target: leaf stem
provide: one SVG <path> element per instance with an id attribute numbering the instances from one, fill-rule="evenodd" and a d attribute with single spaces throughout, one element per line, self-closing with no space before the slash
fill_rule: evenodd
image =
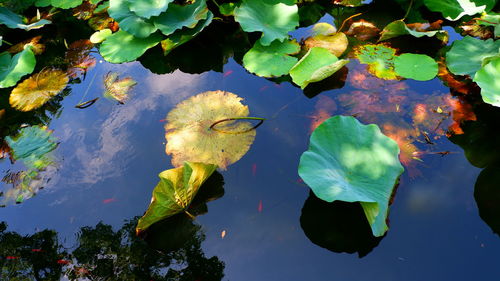
<path id="1" fill-rule="evenodd" d="M 255 117 L 231 117 L 233 118 L 228 118 L 216 121 L 208 128 L 217 132 L 229 134 L 240 134 L 248 132 L 253 130 L 259 127 L 266 120 L 265 118 Z M 234 120 L 259 120 L 259 123 L 247 130 L 236 132 L 225 131 L 214 128 L 217 124 L 229 121 L 233 121 Z"/>
<path id="2" fill-rule="evenodd" d="M 410 2 L 406 12 L 403 18 L 401 19 L 404 20 L 405 20 L 407 16 L 408 16 L 413 4 L 413 0 L 410 0 Z"/>
<path id="3" fill-rule="evenodd" d="M 343 28 L 346 22 L 351 19 L 360 15 L 362 15 L 362 13 L 357 13 L 359 14 L 355 14 L 349 17 L 343 21 L 341 26 L 340 27 L 337 31 L 337 34 L 339 31 L 340 33 Z"/>

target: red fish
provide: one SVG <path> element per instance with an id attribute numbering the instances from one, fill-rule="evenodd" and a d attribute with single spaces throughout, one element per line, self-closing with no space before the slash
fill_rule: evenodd
<path id="1" fill-rule="evenodd" d="M 263 205 L 262 200 L 260 200 L 258 206 L 258 211 L 260 214 L 263 210 Z"/>
<path id="2" fill-rule="evenodd" d="M 224 78 L 229 76 L 230 75 L 234 72 L 233 70 L 229 70 L 225 72 L 224 72 L 223 76 Z"/>
<path id="3" fill-rule="evenodd" d="M 9 260 L 19 259 L 21 257 L 15 256 L 6 256 L 6 259 Z"/>
<path id="4" fill-rule="evenodd" d="M 70 261 L 62 259 L 58 259 L 60 260 L 57 260 L 57 263 L 61 265 L 65 265 L 70 263 Z"/>
<path id="5" fill-rule="evenodd" d="M 257 166 L 255 163 L 253 164 L 252 165 L 252 175 L 255 176 L 256 176 Z"/>
<path id="6" fill-rule="evenodd" d="M 42 252 L 42 250 L 40 249 L 33 249 L 30 251 L 35 252 Z"/>
<path id="7" fill-rule="evenodd" d="M 111 203 L 116 201 L 116 199 L 114 198 L 110 198 L 108 199 L 104 199 L 102 202 L 105 204 Z"/>
<path id="8" fill-rule="evenodd" d="M 259 91 L 261 92 L 267 89 L 268 88 L 270 87 L 268 86 L 264 86 L 260 88 Z"/>

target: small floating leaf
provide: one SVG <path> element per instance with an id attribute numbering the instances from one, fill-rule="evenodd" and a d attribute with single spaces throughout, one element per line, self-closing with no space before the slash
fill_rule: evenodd
<path id="1" fill-rule="evenodd" d="M 481 87 L 481 95 L 484 102 L 491 104 L 495 106 L 500 107 L 500 85 L 499 81 L 500 75 L 500 56 L 491 61 L 478 71 L 475 75 L 473 80 Z"/>
<path id="2" fill-rule="evenodd" d="M 395 58 L 394 64 L 395 70 L 398 75 L 403 77 L 420 81 L 425 81 L 433 79 L 438 73 L 438 65 L 436 61 L 430 57 L 426 55 L 405 53 Z"/>
<path id="3" fill-rule="evenodd" d="M 320 47 L 328 50 L 337 57 L 341 56 L 347 48 L 349 43 L 347 37 L 344 33 L 340 32 L 332 35 L 318 35 L 311 37 L 307 38 L 304 42 L 304 46 L 308 49 L 315 47 Z"/>
<path id="4" fill-rule="evenodd" d="M 293 31 L 299 24 L 298 5 L 287 5 L 282 3 L 270 4 L 263 0 L 243 0 L 239 7 L 234 11 L 236 21 L 239 22 L 243 30 L 247 32 L 262 31 L 263 33 L 261 40 L 261 44 L 265 46 L 269 45 L 275 40 L 284 41 L 288 36 L 288 32 Z"/>
<path id="5" fill-rule="evenodd" d="M 211 125 L 218 121 L 230 118 L 247 117 L 249 113 L 248 107 L 241 103 L 242 98 L 232 93 L 223 91 L 208 91 L 189 98 L 180 103 L 167 114 L 166 135 L 166 153 L 172 155 L 172 164 L 176 167 L 183 165 L 185 161 L 200 162 L 214 164 L 223 169 L 240 159 L 249 149 L 256 135 L 253 125 L 249 122 L 238 122 L 234 121 L 219 123 L 216 130 L 210 129 Z M 221 132 L 245 132 L 238 134 Z"/>
<path id="6" fill-rule="evenodd" d="M 289 71 L 293 81 L 303 89 L 310 83 L 320 81 L 330 76 L 340 69 L 350 61 L 346 60 L 340 60 L 326 49 L 318 47 L 315 47 L 310 49 L 306 55 Z"/>
<path id="7" fill-rule="evenodd" d="M 394 62 L 395 54 L 396 50 L 387 46 L 383 44 L 379 44 L 375 45 L 371 44 L 360 46 L 356 51 L 356 56 L 362 64 L 368 64 L 368 71 L 372 74 L 380 78 L 387 80 L 395 79 L 397 78 L 396 74 L 394 70 Z"/>
<path id="8" fill-rule="evenodd" d="M 40 107 L 65 88 L 69 80 L 68 76 L 63 71 L 47 69 L 33 75 L 19 84 L 13 90 L 9 98 L 9 102 L 12 107 L 22 111 L 29 111 Z"/>
<path id="9" fill-rule="evenodd" d="M 36 61 L 34 53 L 33 53 L 30 45 L 26 45 L 24 49 L 19 53 L 11 57 L 9 53 L 5 52 L 0 54 L 0 88 L 13 87 L 24 75 L 32 73 L 35 67 Z"/>
<path id="10" fill-rule="evenodd" d="M 135 232 L 139 233 L 145 230 L 151 225 L 157 222 L 186 210 L 190 205 L 201 186 L 216 169 L 217 165 L 191 162 L 185 162 L 182 167 L 171 169 L 159 173 L 160 181 L 154 189 L 152 199 L 147 211 L 139 220 Z"/>
<path id="11" fill-rule="evenodd" d="M 298 59 L 289 55 L 297 54 L 300 50 L 300 45 L 296 42 L 287 40 L 283 42 L 278 41 L 274 41 L 268 46 L 263 46 L 259 40 L 254 45 L 243 57 L 243 63 L 245 68 L 249 71 L 261 77 L 279 77 L 287 74 L 296 63 Z"/>
<path id="12" fill-rule="evenodd" d="M 466 35 L 463 39 L 454 41 L 452 47 L 446 54 L 446 61 L 448 69 L 453 73 L 457 75 L 468 75 L 474 78 L 474 75 L 481 67 L 483 59 L 497 55 L 500 47 L 500 40 L 494 41 L 493 39 L 483 40 L 477 39 Z"/>
<path id="13" fill-rule="evenodd" d="M 103 42 L 105 39 L 111 35 L 112 35 L 112 31 L 109 29 L 102 29 L 92 34 L 90 38 L 90 42 L 95 44 Z"/>
<path id="14" fill-rule="evenodd" d="M 114 72 L 110 72 L 105 76 L 104 81 L 105 92 L 103 93 L 104 97 L 111 98 L 117 101 L 122 104 L 128 99 L 128 92 L 133 86 L 138 83 L 130 77 L 127 77 L 120 79 L 118 73 Z"/>
<path id="15" fill-rule="evenodd" d="M 399 148 L 396 142 L 382 134 L 379 128 L 375 124 L 363 125 L 352 116 L 335 116 L 328 119 L 314 130 L 311 136 L 309 149 L 301 155 L 299 167 L 299 175 L 310 187 L 317 197 L 328 202 L 332 202 L 338 200 L 348 202 L 360 202 L 368 221 L 375 236 L 382 236 L 388 229 L 386 222 L 390 197 L 399 177 L 404 170 L 398 159 Z"/>
<path id="16" fill-rule="evenodd" d="M 106 61 L 113 63 L 120 63 L 133 61 L 145 53 L 148 49 L 153 47 L 161 41 L 162 37 L 158 34 L 154 34 L 146 38 L 138 38 L 120 29 L 119 31 L 107 37 L 105 41 L 101 45 L 99 49 L 101 54 Z"/>

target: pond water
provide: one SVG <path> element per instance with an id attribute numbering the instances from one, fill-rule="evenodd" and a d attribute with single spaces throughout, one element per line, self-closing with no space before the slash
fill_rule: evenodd
<path id="1" fill-rule="evenodd" d="M 326 85 L 336 89 L 306 93 L 287 82 L 279 83 L 252 75 L 232 59 L 225 63 L 221 72 L 207 71 L 200 74 L 189 74 L 179 70 L 166 74 L 154 74 L 138 62 L 116 65 L 107 63 L 97 54 L 93 54 L 99 63 L 89 70 L 81 83 L 71 85 L 71 94 L 62 99 L 59 112 L 50 123 L 49 128 L 58 140 L 53 168 L 41 173 L 50 180 L 37 195 L 21 204 L 10 205 L 0 210 L 0 220 L 8 225 L 7 230 L 24 235 L 32 235 L 45 229 L 55 230 L 61 243 L 69 253 L 79 246 L 82 228 L 93 229 L 100 222 L 111 226 L 114 232 L 126 227 L 125 222 L 143 214 L 149 203 L 160 172 L 173 167 L 165 150 L 165 116 L 180 102 L 201 92 L 219 90 L 236 93 L 250 109 L 250 115 L 267 119 L 256 131 L 256 137 L 249 151 L 238 161 L 219 173 L 218 182 L 223 178 L 224 196 L 207 203 L 208 211 L 191 222 L 198 238 L 197 254 L 170 266 L 180 271 L 188 265 L 194 269 L 216 264 L 208 273 L 212 278 L 197 280 L 225 280 L 487 280 L 499 275 L 497 254 L 500 249 L 500 238 L 480 216 L 474 194 L 480 169 L 470 164 L 461 148 L 446 137 L 446 129 L 453 124 L 452 116 L 428 115 L 421 119 L 416 118 L 419 104 L 444 109 L 458 99 L 450 95 L 450 90 L 439 79 L 423 82 L 410 80 L 386 81 L 374 78 L 354 58 L 343 73 L 346 85 Z M 389 212 L 390 228 L 384 238 L 374 239 L 356 204 L 323 203 L 310 194 L 310 190 L 300 179 L 297 172 L 300 155 L 307 150 L 312 129 L 327 118 L 334 115 L 354 115 L 364 123 L 376 123 L 387 133 L 400 140 L 409 150 L 402 162 L 406 166 Z M 122 77 L 130 76 L 138 82 L 123 105 L 102 98 L 86 109 L 74 108 L 79 102 L 101 96 L 103 79 L 107 72 L 119 72 Z M 157 230 L 156 240 L 175 240 L 177 230 L 167 226 L 168 231 Z M 11 164 L 6 158 L 0 162 L 1 173 L 22 169 L 22 163 Z M 104 231 L 96 236 L 94 247 L 103 249 L 106 235 Z M 414 126 L 428 132 L 428 141 L 422 135 L 411 137 L 411 130 Z M 477 195 L 487 199 L 499 196 L 493 193 Z M 107 259 L 106 253 L 99 253 L 99 260 Z M 4 192 L 10 188 L 10 184 L 2 183 Z M 489 106 L 486 111 L 495 111 Z"/>

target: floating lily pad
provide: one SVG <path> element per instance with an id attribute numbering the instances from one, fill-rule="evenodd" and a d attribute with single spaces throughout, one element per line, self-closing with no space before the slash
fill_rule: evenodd
<path id="1" fill-rule="evenodd" d="M 298 5 L 291 5 L 291 6 L 281 3 L 272 5 L 263 0 L 244 0 L 234 12 L 236 21 L 239 22 L 243 30 L 247 32 L 262 31 L 263 33 L 261 40 L 261 44 L 266 46 L 271 44 L 272 41 L 277 40 L 284 41 L 288 36 L 288 32 L 293 31 L 299 24 Z"/>
<path id="2" fill-rule="evenodd" d="M 397 20 L 392 22 L 385 27 L 384 28 L 381 33 L 381 37 L 380 37 L 379 41 L 384 41 L 396 37 L 404 35 L 410 35 L 418 38 L 426 36 L 431 37 L 435 36 L 439 39 L 445 39 L 447 36 L 447 32 L 444 30 L 422 31 L 419 31 L 409 28 L 403 20 Z"/>
<path id="3" fill-rule="evenodd" d="M 311 37 L 307 38 L 304 42 L 304 46 L 308 49 L 315 47 L 320 47 L 328 50 L 337 57 L 341 56 L 347 48 L 349 43 L 347 37 L 344 33 L 340 32 L 331 35 L 318 35 Z"/>
<path id="4" fill-rule="evenodd" d="M 159 173 L 160 181 L 154 189 L 152 199 L 147 211 L 139 220 L 135 231 L 139 233 L 145 230 L 151 225 L 159 221 L 179 213 L 187 210 L 201 186 L 212 173 L 216 170 L 217 166 L 212 164 L 208 164 L 191 162 L 185 162 L 182 167 L 171 169 Z"/>
<path id="5" fill-rule="evenodd" d="M 483 40 L 472 38 L 474 37 L 466 36 L 463 39 L 454 41 L 452 47 L 446 54 L 446 63 L 449 70 L 456 75 L 468 75 L 474 78 L 474 75 L 481 67 L 483 59 L 499 54 L 500 40 L 494 41 L 493 39 Z"/>
<path id="6" fill-rule="evenodd" d="M 360 202 L 372 230 L 373 236 L 382 236 L 388 229 L 386 222 L 390 197 L 397 182 L 404 169 L 398 160 L 399 148 L 396 142 L 381 133 L 380 129 L 375 124 L 363 125 L 352 116 L 335 116 L 328 119 L 316 128 L 311 135 L 309 149 L 301 155 L 299 167 L 299 175 L 310 187 L 317 197 L 328 202 L 338 201 L 353 202 Z"/>
<path id="7" fill-rule="evenodd" d="M 162 38 L 160 34 L 154 34 L 146 38 L 138 38 L 120 29 L 119 31 L 107 37 L 105 41 L 101 45 L 99 49 L 101 56 L 107 61 L 113 63 L 120 63 L 133 61 L 145 53 L 147 49 L 152 48 L 160 42 Z"/>
<path id="8" fill-rule="evenodd" d="M 335 34 L 337 31 L 336 27 L 328 23 L 322 22 L 321 22 L 314 24 L 314 26 L 312 28 L 312 36 L 323 35 L 325 36 Z"/>
<path id="9" fill-rule="evenodd" d="M 34 163 L 36 160 L 41 159 L 47 154 L 52 151 L 57 147 L 57 139 L 52 136 L 52 132 L 43 127 L 37 126 L 31 126 L 20 129 L 19 134 L 13 137 L 9 136 L 5 138 L 11 150 L 12 155 L 15 160 L 22 160 L 28 163 Z"/>
<path id="10" fill-rule="evenodd" d="M 127 0 L 130 11 L 134 12 L 138 16 L 148 19 L 153 16 L 157 16 L 166 11 L 170 3 L 174 0 L 156 0 L 150 1 L 152 0 Z"/>
<path id="11" fill-rule="evenodd" d="M 104 97 L 113 99 L 117 101 L 122 104 L 128 99 L 128 93 L 131 88 L 138 83 L 130 77 L 126 77 L 119 80 L 119 74 L 115 72 L 111 72 L 106 75 L 104 79 L 104 83 L 105 91 L 103 95 Z"/>
<path id="12" fill-rule="evenodd" d="M 38 73 L 33 75 L 16 86 L 11 93 L 9 100 L 10 105 L 14 108 L 21 111 L 29 111 L 41 107 L 53 97 L 62 91 L 66 86 L 69 80 L 69 79 L 65 72 L 58 70 L 46 69 Z"/>
<path id="13" fill-rule="evenodd" d="M 500 57 L 498 57 L 492 60 L 478 71 L 475 75 L 473 80 L 480 86 L 481 90 L 481 95 L 484 102 L 491 104 L 495 106 L 500 107 L 500 85 L 499 81 L 500 75 Z"/>
<path id="14" fill-rule="evenodd" d="M 199 0 L 194 3 L 187 5 L 178 5 L 173 3 L 169 5 L 168 11 L 164 13 L 157 17 L 152 18 L 155 26 L 165 35 L 170 35 L 175 31 L 180 29 L 184 27 L 190 28 L 194 28 L 200 20 L 207 19 L 209 10 L 208 9 L 205 0 Z"/>
<path id="15" fill-rule="evenodd" d="M 9 53 L 5 52 L 0 54 L 0 88 L 5 88 L 14 86 L 24 75 L 32 73 L 35 67 L 36 61 L 35 56 L 30 45 L 26 45 L 24 49 L 19 53 L 11 57 Z"/>
<path id="16" fill-rule="evenodd" d="M 214 164 L 223 169 L 240 159 L 249 149 L 255 138 L 256 132 L 252 130 L 253 126 L 250 122 L 238 122 L 232 121 L 220 123 L 215 131 L 209 127 L 217 121 L 230 118 L 247 117 L 249 113 L 249 108 L 241 103 L 242 98 L 232 93 L 223 91 L 208 91 L 189 98 L 180 103 L 167 114 L 166 135 L 166 153 L 172 155 L 172 164 L 176 167 L 181 166 L 186 161 L 197 161 L 205 163 Z"/>
<path id="17" fill-rule="evenodd" d="M 466 15 L 474 15 L 482 12 L 486 10 L 486 5 L 481 5 L 479 2 L 481 1 L 461 0 L 424 0 L 424 4 L 432 11 L 436 12 L 440 12 L 446 19 L 450 20 L 455 21 Z"/>
<path id="18" fill-rule="evenodd" d="M 395 70 L 398 75 L 403 77 L 420 81 L 425 81 L 433 79 L 438 73 L 438 65 L 436 61 L 430 57 L 426 55 L 405 53 L 395 58 L 394 64 Z"/>
<path id="19" fill-rule="evenodd" d="M 20 15 L 16 14 L 8 9 L 4 7 L 0 7 L 0 24 L 3 24 L 10 28 L 15 28 L 27 30 L 37 29 L 42 27 L 47 24 L 51 24 L 51 21 L 43 19 L 37 21 L 30 24 L 25 24 L 22 17 Z"/>
<path id="20" fill-rule="evenodd" d="M 137 15 L 129 9 L 129 3 L 125 0 L 110 0 L 110 5 L 107 11 L 108 11 L 109 15 L 113 18 L 118 22 L 121 29 L 136 37 L 141 38 L 145 38 L 153 33 L 158 30 L 151 21 L 147 19 L 141 17 Z"/>
<path id="21" fill-rule="evenodd" d="M 92 34 L 90 38 L 90 42 L 95 44 L 103 42 L 105 39 L 111 35 L 112 35 L 112 31 L 109 29 L 102 29 L 104 30 L 100 30 Z"/>
<path id="22" fill-rule="evenodd" d="M 320 47 L 315 47 L 310 49 L 290 71 L 290 75 L 293 81 L 303 89 L 310 83 L 320 81 L 330 76 L 340 69 L 350 61 L 346 60 L 340 60 L 328 50 Z"/>
<path id="23" fill-rule="evenodd" d="M 279 77 L 287 74 L 293 66 L 297 63 L 298 59 L 289 55 L 297 54 L 300 50 L 300 45 L 295 41 L 289 41 L 287 40 L 283 42 L 278 41 L 274 41 L 268 46 L 263 46 L 259 40 L 254 45 L 243 57 L 243 63 L 245 68 L 249 71 L 261 77 Z"/>
<path id="24" fill-rule="evenodd" d="M 368 71 L 372 74 L 380 78 L 387 80 L 396 79 L 397 76 L 394 70 L 394 62 L 395 54 L 396 50 L 385 45 L 381 44 L 375 45 L 371 44 L 360 46 L 356 51 L 356 56 L 362 64 L 368 64 Z"/>

